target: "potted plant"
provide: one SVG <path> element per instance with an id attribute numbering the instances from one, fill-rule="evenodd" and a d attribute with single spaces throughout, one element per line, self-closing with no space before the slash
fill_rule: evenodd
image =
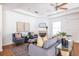
<path id="1" fill-rule="evenodd" d="M 67 34 L 66 32 L 61 32 L 57 33 L 57 36 L 60 36 L 61 38 L 65 38 Z"/>
<path id="2" fill-rule="evenodd" d="M 67 33 L 65 32 L 60 32 L 56 35 L 59 37 L 60 37 L 62 45 L 62 47 L 68 48 L 68 40 L 66 39 L 67 35 Z"/>

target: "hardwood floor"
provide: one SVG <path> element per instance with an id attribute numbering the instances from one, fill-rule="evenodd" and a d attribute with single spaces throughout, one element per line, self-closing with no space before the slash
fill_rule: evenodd
<path id="1" fill-rule="evenodd" d="M 17 47 L 14 45 L 7 45 L 9 46 L 4 46 L 3 48 L 3 52 L 0 52 L 0 56 L 15 56 L 15 55 L 11 49 L 12 48 Z M 79 56 L 79 43 L 74 43 L 72 52 L 72 56 Z"/>
<path id="2" fill-rule="evenodd" d="M 6 45 L 8 46 L 3 46 L 3 51 L 1 52 L 0 53 L 1 56 L 14 56 L 15 55 L 11 49 L 12 48 L 17 47 L 14 45 Z"/>
<path id="3" fill-rule="evenodd" d="M 75 56 L 79 56 L 79 43 L 74 43 L 73 50 L 73 54 L 71 55 Z"/>

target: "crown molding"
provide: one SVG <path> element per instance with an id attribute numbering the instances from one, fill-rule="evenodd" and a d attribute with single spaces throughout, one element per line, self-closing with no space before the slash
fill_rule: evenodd
<path id="1" fill-rule="evenodd" d="M 73 9 L 71 9 L 61 13 L 62 12 L 57 13 L 53 13 L 55 14 L 49 16 L 48 18 L 54 18 L 66 15 L 75 13 L 79 12 L 79 7 Z"/>
<path id="2" fill-rule="evenodd" d="M 46 19 L 59 17 L 61 16 L 74 13 L 79 12 L 79 7 L 78 7 L 76 8 L 75 8 L 61 12 L 58 11 L 54 12 L 50 13 L 52 14 L 45 15 L 43 16 L 34 14 L 30 12 L 24 11 L 12 10 L 9 11 L 13 11 L 20 14 L 33 17 L 38 18 L 48 18 Z M 9 10 L 8 8 L 7 10 Z M 4 5 L 4 4 L 3 3 L 3 5 Z"/>

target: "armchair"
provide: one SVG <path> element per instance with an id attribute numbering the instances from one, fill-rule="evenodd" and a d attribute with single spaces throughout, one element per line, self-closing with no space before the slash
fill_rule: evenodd
<path id="1" fill-rule="evenodd" d="M 15 44 L 24 43 L 25 40 L 24 38 L 23 39 L 21 33 L 14 33 L 12 34 L 12 39 L 13 39 L 13 41 Z M 18 35 L 16 36 L 16 34 Z M 17 37 L 18 36 L 18 37 Z"/>

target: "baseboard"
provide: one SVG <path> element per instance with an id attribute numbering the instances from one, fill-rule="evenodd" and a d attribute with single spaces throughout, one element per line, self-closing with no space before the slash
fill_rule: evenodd
<path id="1" fill-rule="evenodd" d="M 12 42 L 10 43 L 2 44 L 2 46 L 7 46 L 8 45 L 15 44 Z"/>
<path id="2" fill-rule="evenodd" d="M 74 41 L 74 43 L 78 43 L 79 45 L 79 41 Z"/>
<path id="3" fill-rule="evenodd" d="M 0 51 L 1 52 L 4 50 L 0 47 L 1 48 Z"/>

